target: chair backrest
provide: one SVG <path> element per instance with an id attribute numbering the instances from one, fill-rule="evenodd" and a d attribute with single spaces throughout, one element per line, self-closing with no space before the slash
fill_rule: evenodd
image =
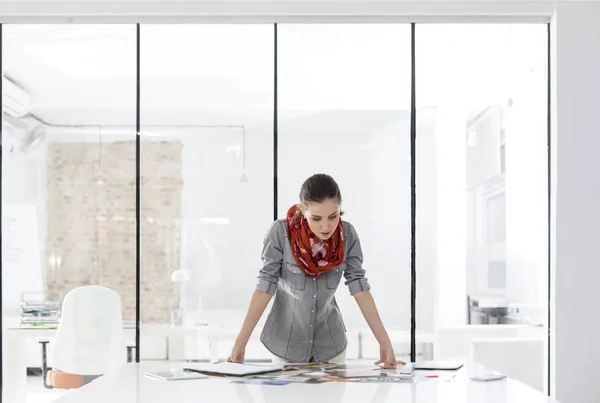
<path id="1" fill-rule="evenodd" d="M 60 322 L 53 344 L 54 361 L 52 366 L 59 371 L 82 375 L 101 375 L 118 368 L 126 362 L 127 351 L 122 321 L 121 302 L 117 293 L 105 287 L 97 286 L 84 286 L 72 290 L 64 297 Z"/>

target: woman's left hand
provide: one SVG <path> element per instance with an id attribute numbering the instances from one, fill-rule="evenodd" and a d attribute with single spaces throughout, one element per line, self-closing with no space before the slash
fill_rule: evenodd
<path id="1" fill-rule="evenodd" d="M 384 369 L 385 368 L 396 368 L 397 365 L 404 365 L 407 363 L 400 360 L 396 360 L 395 354 L 392 346 L 390 345 L 388 346 L 384 346 L 380 347 L 380 359 L 374 364 L 378 365 L 382 365 Z"/>

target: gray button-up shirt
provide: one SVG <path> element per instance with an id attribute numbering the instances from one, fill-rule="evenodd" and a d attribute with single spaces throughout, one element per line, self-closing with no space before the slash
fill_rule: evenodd
<path id="1" fill-rule="evenodd" d="M 347 345 L 346 330 L 334 295 L 342 276 L 352 295 L 370 289 L 362 266 L 363 256 L 358 236 L 353 226 L 347 222 L 343 222 L 344 243 L 345 255 L 341 265 L 313 278 L 305 274 L 298 266 L 292 254 L 285 219 L 273 223 L 265 238 L 262 256 L 263 266 L 259 273 L 257 289 L 270 294 L 276 294 L 275 299 L 261 335 L 261 340 L 267 349 L 278 356 L 294 362 L 308 362 L 312 358 L 316 361 L 325 361 L 338 355 L 345 350 Z"/>

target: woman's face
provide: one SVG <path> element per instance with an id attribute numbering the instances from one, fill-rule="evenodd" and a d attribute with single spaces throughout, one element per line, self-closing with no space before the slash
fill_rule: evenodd
<path id="1" fill-rule="evenodd" d="M 303 207 L 303 211 L 308 223 L 310 229 L 320 240 L 328 240 L 333 234 L 338 225 L 340 218 L 340 202 L 333 199 L 327 199 L 321 203 L 309 202 L 307 207 Z"/>

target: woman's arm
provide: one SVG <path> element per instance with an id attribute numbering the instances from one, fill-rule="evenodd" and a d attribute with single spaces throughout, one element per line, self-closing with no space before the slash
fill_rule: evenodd
<path id="1" fill-rule="evenodd" d="M 379 314 L 374 300 L 369 290 L 354 294 L 355 299 L 363 315 L 380 346 L 380 360 L 375 363 L 378 364 L 383 364 L 385 368 L 395 367 L 397 365 L 404 365 L 405 362 L 396 360 L 395 354 L 388 334 L 383 324 Z"/>
<path id="2" fill-rule="evenodd" d="M 394 367 L 399 364 L 404 365 L 404 362 L 396 360 L 392 345 L 388 334 L 384 327 L 373 298 L 370 292 L 370 286 L 365 276 L 365 271 L 362 267 L 363 260 L 363 256 L 359 238 L 354 227 L 350 224 L 344 221 L 344 228 L 347 229 L 347 245 L 348 251 L 346 259 L 346 267 L 344 273 L 346 280 L 346 284 L 349 288 L 350 292 L 354 297 L 362 313 L 380 346 L 380 360 L 375 364 L 384 364 L 385 368 Z"/>
<path id="3" fill-rule="evenodd" d="M 392 345 L 388 334 L 384 327 L 376 306 L 375 302 L 370 291 L 363 291 L 353 295 L 363 315 L 380 346 Z"/>
<path id="4" fill-rule="evenodd" d="M 257 290 L 255 290 L 252 296 L 246 316 L 241 329 L 235 342 L 235 345 L 241 348 L 245 348 L 255 327 L 272 297 L 272 294 L 267 293 Z"/>
<path id="5" fill-rule="evenodd" d="M 276 290 L 281 272 L 283 254 L 284 228 L 276 221 L 272 225 L 267 234 L 264 241 L 262 255 L 263 267 L 259 270 L 258 282 L 255 290 L 252 296 L 243 325 L 237 337 L 228 361 L 239 362 L 244 362 L 245 348 L 259 320 Z"/>

